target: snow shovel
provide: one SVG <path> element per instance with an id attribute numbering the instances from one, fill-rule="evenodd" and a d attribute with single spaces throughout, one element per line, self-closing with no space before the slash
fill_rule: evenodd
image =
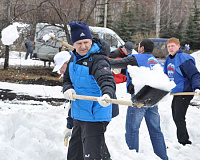
<path id="1" fill-rule="evenodd" d="M 159 102 L 163 97 L 169 93 L 169 91 L 166 91 L 159 89 L 148 86 L 150 85 L 145 85 L 132 99 L 132 101 L 134 105 L 141 104 L 141 103 L 145 105 L 143 106 L 152 106 Z"/>
<path id="2" fill-rule="evenodd" d="M 145 85 L 132 99 L 132 101 L 119 100 L 115 99 L 104 99 L 108 102 L 116 104 L 131 106 L 135 106 L 139 108 L 143 106 L 151 106 L 155 104 L 159 101 L 167 94 L 168 94 L 168 91 L 165 91 L 151 87 L 147 85 Z M 88 100 L 94 101 L 98 101 L 98 97 L 89 96 L 79 95 L 73 95 L 73 98 L 77 99 Z"/>

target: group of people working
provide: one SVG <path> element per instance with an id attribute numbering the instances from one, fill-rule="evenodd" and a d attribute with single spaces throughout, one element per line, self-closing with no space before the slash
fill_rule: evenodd
<path id="1" fill-rule="evenodd" d="M 54 59 L 56 65 L 54 71 L 59 71 L 63 76 L 63 93 L 66 99 L 70 101 L 71 106 L 67 120 L 67 128 L 65 131 L 66 139 L 71 132 L 71 136 L 68 147 L 67 160 L 111 160 L 111 156 L 106 145 L 104 135 L 111 119 L 119 114 L 119 110 L 118 105 L 109 103 L 108 99 L 112 98 L 116 99 L 115 90 L 116 92 L 116 82 L 112 72 L 116 69 L 124 70 L 126 74 L 127 91 L 133 98 L 135 94 L 134 86 L 127 70 L 127 65 L 142 66 L 152 68 L 152 65 L 159 64 L 164 68 L 164 72 L 168 75 L 169 79 L 175 82 L 176 87 L 172 89 L 171 93 L 184 92 L 190 92 L 194 91 L 196 95 L 200 95 L 200 74 L 195 65 L 195 60 L 189 54 L 183 53 L 180 47 L 180 41 L 176 38 L 170 38 L 167 42 L 167 46 L 169 54 L 163 66 L 152 54 L 154 47 L 154 43 L 149 39 L 144 39 L 139 43 L 138 50 L 138 54 L 132 54 L 133 44 L 129 42 L 114 52 L 120 54 L 126 53 L 119 60 L 110 53 L 110 47 L 104 40 L 92 37 L 91 33 L 87 24 L 79 21 L 73 21 L 69 23 L 72 42 L 75 49 L 70 57 L 66 58 L 56 55 Z M 158 111 L 158 103 L 150 107 L 145 106 L 140 108 L 133 106 L 127 107 L 126 124 L 126 130 L 125 137 L 127 145 L 129 149 L 139 151 L 139 130 L 142 119 L 145 118 L 154 152 L 157 156 L 164 160 L 168 159 L 164 137 L 160 125 L 160 117 Z M 172 116 L 177 128 L 177 134 L 178 142 L 183 145 L 191 144 L 186 126 L 185 115 L 190 102 L 193 96 L 183 95 L 181 96 L 174 96 L 172 103 Z M 82 100 L 73 98 L 75 94 L 80 95 L 92 96 L 99 97 L 97 101 Z"/>

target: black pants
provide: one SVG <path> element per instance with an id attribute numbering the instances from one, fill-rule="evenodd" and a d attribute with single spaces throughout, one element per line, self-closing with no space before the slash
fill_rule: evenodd
<path id="1" fill-rule="evenodd" d="M 89 122 L 74 120 L 74 126 L 72 132 L 71 138 L 69 142 L 68 154 L 67 155 L 67 160 L 102 160 L 100 159 L 106 160 L 110 158 L 110 155 L 106 145 L 105 140 L 104 133 L 105 133 L 108 122 Z"/>
<path id="2" fill-rule="evenodd" d="M 185 142 L 190 139 L 189 138 L 189 137 L 186 126 L 185 116 L 190 102 L 193 97 L 194 96 L 174 96 L 173 100 L 172 101 L 172 113 L 173 119 L 176 125 L 177 129 L 177 137 L 179 142 Z"/>

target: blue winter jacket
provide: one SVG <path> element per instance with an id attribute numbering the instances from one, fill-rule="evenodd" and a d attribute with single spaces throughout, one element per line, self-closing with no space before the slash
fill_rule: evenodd
<path id="1" fill-rule="evenodd" d="M 112 99 L 114 96 L 116 87 L 114 78 L 112 74 L 109 62 L 107 58 L 107 54 L 110 54 L 106 47 L 110 48 L 104 41 L 95 39 L 94 38 L 92 46 L 88 54 L 82 57 L 78 54 L 76 52 L 72 55 L 67 67 L 63 80 L 63 91 L 64 93 L 67 89 L 74 88 L 76 94 L 81 95 L 100 97 L 104 94 L 108 94 Z M 75 101 L 71 101 L 71 114 L 72 118 L 77 120 L 94 122 L 99 121 L 110 121 L 112 116 L 112 104 L 107 107 L 102 107 L 97 101 L 93 101 L 83 100 L 76 99 Z"/>
<path id="2" fill-rule="evenodd" d="M 171 93 L 184 92 L 189 92 L 193 91 L 198 88 L 200 88 L 200 74 L 197 69 L 195 65 L 195 59 L 191 56 L 188 54 L 183 52 L 182 49 L 178 49 L 180 50 L 173 56 L 169 55 L 166 60 L 164 64 L 164 73 L 168 75 L 169 79 L 174 81 L 176 85 L 171 91 Z"/>

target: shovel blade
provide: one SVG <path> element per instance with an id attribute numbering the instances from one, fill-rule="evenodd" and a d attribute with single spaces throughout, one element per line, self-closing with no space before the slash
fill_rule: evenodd
<path id="1" fill-rule="evenodd" d="M 132 101 L 134 105 L 141 104 L 141 103 L 145 105 L 143 106 L 152 106 L 159 102 L 163 97 L 169 93 L 170 92 L 154 88 L 147 85 L 145 85 L 132 99 Z"/>

